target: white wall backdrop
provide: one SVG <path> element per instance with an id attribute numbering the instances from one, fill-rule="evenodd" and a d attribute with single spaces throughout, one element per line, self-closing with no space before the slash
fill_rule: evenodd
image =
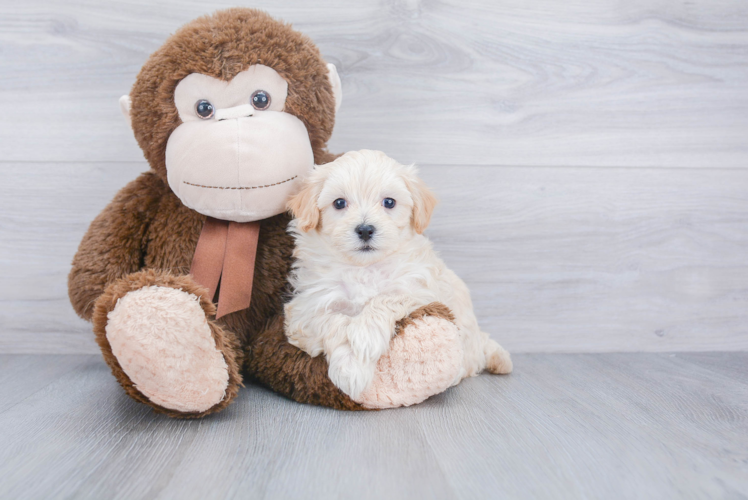
<path id="1" fill-rule="evenodd" d="M 220 3 L 166 0 L 77 1 L 1 0 L 0 17 L 0 352 L 96 353 L 90 326 L 75 316 L 67 300 L 66 277 L 73 254 L 89 222 L 124 184 L 148 167 L 118 109 L 118 97 L 128 92 L 143 61 L 179 26 L 197 16 L 237 4 L 262 8 L 311 36 L 342 75 L 344 97 L 330 149 L 336 152 L 360 148 L 380 149 L 403 162 L 416 162 L 442 200 L 429 232 L 443 256 L 472 289 L 477 313 L 485 329 L 513 352 L 683 351 L 748 349 L 748 3 L 742 0 L 601 0 L 404 1 L 268 1 Z"/>

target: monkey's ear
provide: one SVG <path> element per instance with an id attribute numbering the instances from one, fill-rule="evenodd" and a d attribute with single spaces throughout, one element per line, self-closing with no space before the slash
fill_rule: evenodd
<path id="1" fill-rule="evenodd" d="M 287 208 L 297 220 L 297 228 L 303 232 L 307 232 L 318 227 L 320 223 L 320 211 L 317 205 L 319 195 L 321 191 L 322 183 L 320 179 L 307 179 L 304 184 L 300 192 L 290 198 L 287 204 Z"/>
<path id="2" fill-rule="evenodd" d="M 404 178 L 407 187 L 410 192 L 413 199 L 413 203 L 412 224 L 414 229 L 418 234 L 422 234 L 428 226 L 434 209 L 438 202 L 437 198 L 434 194 L 417 175 L 417 171 L 414 166 L 406 167 Z"/>
<path id="3" fill-rule="evenodd" d="M 328 63 L 327 65 L 329 73 L 328 75 L 332 88 L 335 99 L 335 108 L 336 114 L 342 103 L 342 84 L 336 68 L 334 64 Z"/>
<path id="4" fill-rule="evenodd" d="M 131 112 L 132 101 L 129 95 L 124 95 L 119 98 L 120 109 L 123 115 L 127 121 L 129 126 L 133 125 L 131 123 L 130 110 Z"/>

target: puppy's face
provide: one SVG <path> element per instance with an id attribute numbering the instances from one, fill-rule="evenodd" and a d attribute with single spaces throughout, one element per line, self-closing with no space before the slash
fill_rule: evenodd
<path id="1" fill-rule="evenodd" d="M 397 251 L 403 243 L 411 238 L 415 232 L 421 233 L 427 226 L 436 201 L 433 195 L 418 178 L 414 167 L 403 166 L 380 152 L 363 150 L 358 152 L 351 152 L 326 165 L 317 167 L 311 176 L 307 179 L 301 192 L 289 201 L 289 208 L 297 219 L 297 228 L 302 231 L 314 230 L 328 240 L 335 252 L 349 262 L 358 265 L 366 265 L 376 262 Z"/>

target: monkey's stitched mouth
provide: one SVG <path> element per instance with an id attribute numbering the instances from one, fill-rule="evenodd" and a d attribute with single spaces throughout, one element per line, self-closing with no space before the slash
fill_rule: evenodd
<path id="1" fill-rule="evenodd" d="M 265 185 L 237 187 L 231 186 L 214 186 L 202 185 L 183 181 L 184 184 L 192 186 L 210 189 L 233 190 L 247 190 L 265 188 L 275 186 L 289 182 L 297 178 L 298 174 L 288 179 L 278 182 L 270 184 Z"/>

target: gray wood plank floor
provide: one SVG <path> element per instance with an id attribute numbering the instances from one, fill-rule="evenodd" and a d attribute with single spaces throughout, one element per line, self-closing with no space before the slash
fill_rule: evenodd
<path id="1" fill-rule="evenodd" d="M 0 498 L 490 498 L 744 498 L 748 489 L 748 353 L 692 353 L 688 354 L 536 354 L 515 356 L 516 372 L 508 377 L 481 375 L 413 408 L 367 413 L 347 413 L 296 404 L 250 384 L 226 412 L 198 421 L 178 421 L 159 416 L 126 397 L 97 355 L 0 355 Z"/>

